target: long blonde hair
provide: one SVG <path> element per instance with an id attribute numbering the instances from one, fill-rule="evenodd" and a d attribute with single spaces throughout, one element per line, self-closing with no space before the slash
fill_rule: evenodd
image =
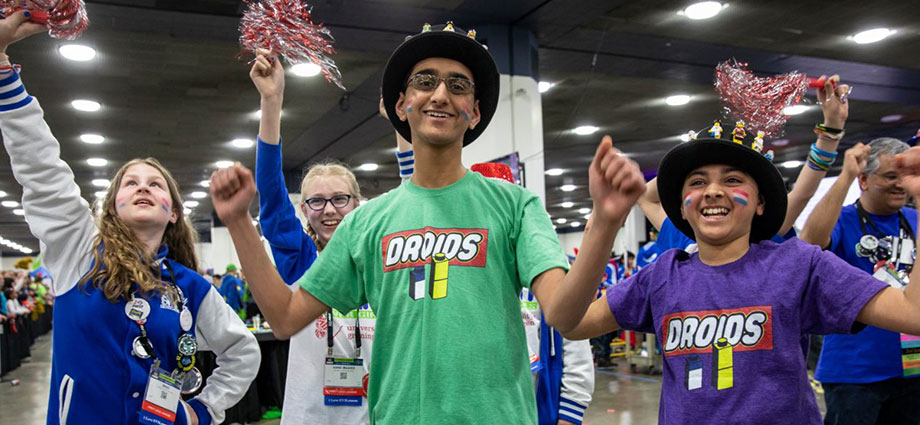
<path id="1" fill-rule="evenodd" d="M 197 240 L 197 234 L 183 210 L 182 201 L 177 182 L 168 170 L 154 158 L 132 159 L 118 170 L 109 187 L 96 220 L 99 231 L 94 240 L 93 265 L 91 269 L 78 283 L 82 286 L 89 282 L 96 288 L 102 291 L 109 301 L 116 302 L 122 299 L 129 299 L 136 290 L 147 297 L 156 292 L 163 294 L 170 293 L 170 286 L 161 280 L 159 273 L 155 275 L 153 271 L 153 256 L 146 253 L 134 233 L 117 214 L 114 199 L 127 169 L 133 165 L 146 164 L 158 170 L 166 181 L 177 219 L 175 223 L 167 223 L 162 242 L 167 245 L 169 251 L 167 257 L 193 270 L 197 270 L 198 266 L 194 245 Z"/>
<path id="2" fill-rule="evenodd" d="M 346 164 L 333 160 L 325 160 L 325 161 L 313 164 L 309 168 L 301 183 L 300 205 L 302 206 L 308 195 L 307 190 L 307 186 L 314 178 L 321 177 L 339 177 L 343 179 L 349 188 L 350 194 L 355 197 L 355 203 L 360 202 L 360 189 L 355 176 Z M 318 237 L 315 231 L 310 224 L 309 217 L 304 217 L 308 220 L 305 226 L 305 230 L 314 242 L 317 248 L 317 253 L 321 252 L 325 245 Z"/>

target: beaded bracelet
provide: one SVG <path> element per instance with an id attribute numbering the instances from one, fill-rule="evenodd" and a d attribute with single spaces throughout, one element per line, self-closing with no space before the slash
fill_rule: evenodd
<path id="1" fill-rule="evenodd" d="M 820 137 L 821 136 L 825 137 L 833 141 L 838 141 L 842 139 L 845 133 L 845 132 L 841 131 L 840 133 L 832 134 L 825 131 L 820 130 L 816 128 L 812 131 Z"/>

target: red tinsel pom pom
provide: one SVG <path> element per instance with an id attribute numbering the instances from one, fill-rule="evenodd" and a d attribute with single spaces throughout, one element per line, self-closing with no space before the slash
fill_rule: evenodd
<path id="1" fill-rule="evenodd" d="M 250 5 L 243 15 L 240 27 L 240 42 L 245 51 L 254 52 L 258 49 L 269 49 L 292 65 L 300 63 L 311 62 L 319 66 L 328 81 L 345 90 L 340 72 L 330 55 L 336 54 L 332 44 L 334 40 L 329 30 L 320 24 L 314 23 L 311 18 L 312 7 L 298 0 L 244 0 Z"/>
<path id="2" fill-rule="evenodd" d="M 796 72 L 769 77 L 756 77 L 747 67 L 747 63 L 741 63 L 733 59 L 719 64 L 715 71 L 715 87 L 720 99 L 735 120 L 744 120 L 746 129 L 763 131 L 767 137 L 775 137 L 781 134 L 787 118 L 783 111 L 785 107 L 799 104 L 809 85 L 809 80 L 806 75 Z"/>
<path id="3" fill-rule="evenodd" d="M 5 16 L 23 9 L 43 12 L 45 13 L 33 13 L 33 22 L 44 24 L 48 27 L 50 36 L 55 38 L 72 40 L 82 34 L 89 27 L 89 21 L 83 0 L 29 0 L 25 2 L 18 0 L 0 0 L 0 10 Z M 44 14 L 47 14 L 47 22 L 45 22 Z"/>

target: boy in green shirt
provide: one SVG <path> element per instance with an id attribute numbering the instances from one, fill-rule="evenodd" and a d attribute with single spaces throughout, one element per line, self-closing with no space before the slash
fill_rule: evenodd
<path id="1" fill-rule="evenodd" d="M 384 72 L 382 91 L 387 114 L 397 131 L 414 145 L 415 171 L 411 180 L 347 215 L 317 261 L 299 281 L 302 290 L 290 292 L 272 268 L 247 213 L 255 190 L 250 172 L 239 165 L 215 172 L 210 186 L 216 210 L 231 233 L 243 266 L 249 273 L 252 292 L 276 335 L 283 338 L 295 333 L 330 307 L 346 312 L 368 302 L 377 314 L 373 367 L 368 394 L 371 423 L 536 424 L 534 396 L 517 294 L 528 286 L 542 305 L 547 322 L 564 333 L 576 325 L 592 300 L 617 232 L 645 185 L 637 165 L 613 148 L 609 138 L 604 138 L 589 169 L 590 192 L 594 201 L 593 226 L 585 234 L 580 254 L 569 272 L 551 223 L 538 198 L 522 187 L 487 179 L 462 167 L 461 148 L 479 137 L 498 105 L 499 73 L 488 51 L 469 34 L 450 25 L 426 28 L 400 45 L 391 57 Z M 278 61 L 259 56 L 256 67 L 266 73 L 283 72 Z"/>

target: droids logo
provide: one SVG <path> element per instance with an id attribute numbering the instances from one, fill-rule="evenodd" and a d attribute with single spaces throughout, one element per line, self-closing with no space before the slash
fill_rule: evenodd
<path id="1" fill-rule="evenodd" d="M 753 306 L 740 308 L 676 313 L 667 315 L 663 318 L 662 327 L 665 356 L 704 353 L 710 353 L 714 344 L 723 337 L 735 351 L 773 350 L 772 306 Z"/>
<path id="2" fill-rule="evenodd" d="M 487 255 L 488 237 L 488 229 L 459 229 L 455 228 L 443 229 L 427 227 L 420 229 L 400 232 L 388 235 L 383 238 L 382 245 L 384 265 L 383 271 L 388 272 L 393 270 L 423 266 L 428 263 L 433 254 L 443 254 L 450 266 L 462 266 L 485 267 Z"/>

